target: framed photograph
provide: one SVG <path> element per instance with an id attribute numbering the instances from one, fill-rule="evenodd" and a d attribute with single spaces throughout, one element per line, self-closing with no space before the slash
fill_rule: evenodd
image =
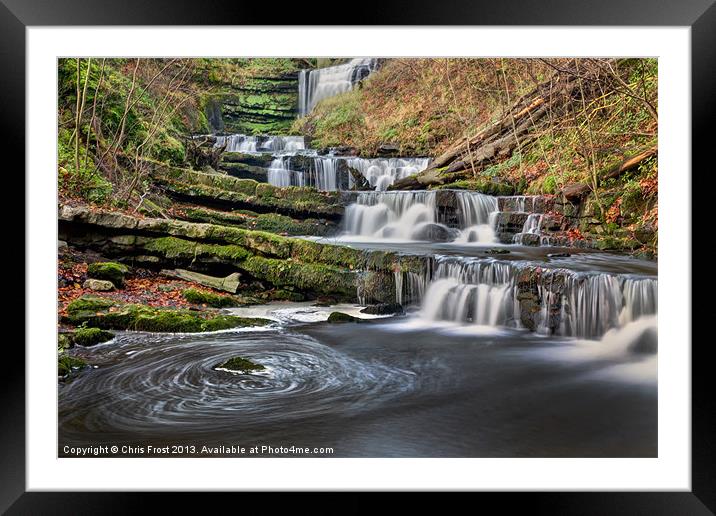
<path id="1" fill-rule="evenodd" d="M 692 271 L 692 211 L 709 203 L 692 201 L 692 169 L 709 170 L 707 137 L 714 110 L 716 8 L 708 1 L 620 4 L 527 3 L 427 5 L 408 13 L 394 2 L 369 15 L 364 9 L 345 27 L 329 19 L 260 14 L 258 7 L 161 4 L 60 2 L 55 4 L 2 0 L 3 111 L 8 149 L 24 149 L 25 216 L 26 347 L 7 346 L 1 508 L 9 514 L 130 512 L 140 505 L 139 491 L 500 491 L 500 503 L 554 514 L 651 513 L 714 514 L 713 383 L 705 344 L 693 336 Z"/>

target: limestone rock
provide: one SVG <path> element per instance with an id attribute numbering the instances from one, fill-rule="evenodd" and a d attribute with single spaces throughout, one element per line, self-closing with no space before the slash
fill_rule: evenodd
<path id="1" fill-rule="evenodd" d="M 86 280 L 83 284 L 83 288 L 87 288 L 92 290 L 101 292 L 114 290 L 114 285 L 111 281 L 107 280 L 93 279 L 91 278 Z"/>

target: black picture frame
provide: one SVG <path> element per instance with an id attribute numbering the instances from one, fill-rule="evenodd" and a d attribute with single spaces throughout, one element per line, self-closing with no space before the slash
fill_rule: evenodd
<path id="1" fill-rule="evenodd" d="M 293 10 L 275 9 L 267 20 L 266 5 L 244 2 L 145 0 L 0 0 L 0 96 L 4 149 L 15 149 L 17 187 L 26 193 L 20 170 L 24 170 L 25 118 L 25 91 L 25 28 L 33 25 L 241 25 L 258 24 L 363 25 L 543 25 L 682 26 L 691 28 L 692 131 L 692 169 L 712 173 L 713 122 L 716 112 L 716 0 L 614 0 L 490 1 L 444 0 L 440 2 L 385 0 L 352 5 L 347 11 L 315 5 L 314 13 L 299 14 Z M 499 503 L 501 512 L 527 508 L 538 513 L 561 514 L 716 514 L 716 407 L 709 339 L 693 339 L 692 356 L 692 492 L 598 493 L 479 493 L 480 497 Z M 15 365 L 1 374 L 3 404 L 0 446 L 0 510 L 9 514 L 80 514 L 127 513 L 147 508 L 147 499 L 161 498 L 164 512 L 187 507 L 185 494 L 154 495 L 131 493 L 27 493 L 25 487 L 25 350 L 6 339 L 4 361 Z M 375 495 L 348 494 L 351 499 L 340 512 L 358 512 L 376 505 Z M 706 220 L 706 204 L 693 197 L 692 221 Z M 704 321 L 707 303 L 698 304 L 692 299 L 692 322 Z M 241 494 L 243 508 L 254 502 L 264 504 L 259 495 Z M 230 504 L 229 494 L 212 494 L 212 505 Z M 423 495 L 417 494 L 412 498 L 426 508 Z M 311 501 L 312 512 L 321 512 L 320 506 Z M 18 256 L 13 256 L 15 269 L 19 268 Z M 701 264 L 694 257 L 692 271 Z M 24 225 L 16 225 L 15 232 L 24 231 Z M 284 498 L 272 496 L 272 504 Z M 689 342 L 669 344 L 688 346 Z M 301 495 L 303 506 L 308 495 Z M 18 234 L 14 243 L 25 237 Z"/>

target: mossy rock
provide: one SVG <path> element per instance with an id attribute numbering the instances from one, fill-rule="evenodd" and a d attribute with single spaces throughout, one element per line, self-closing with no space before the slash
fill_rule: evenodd
<path id="1" fill-rule="evenodd" d="M 183 296 L 188 302 L 201 305 L 205 305 L 218 308 L 239 306 L 237 300 L 230 296 L 226 295 L 221 295 L 210 292 L 192 288 L 182 291 Z"/>
<path id="2" fill-rule="evenodd" d="M 91 278 L 111 281 L 115 287 L 122 287 L 124 284 L 124 279 L 129 270 L 125 265 L 114 262 L 98 262 L 89 264 L 87 274 Z"/>
<path id="3" fill-rule="evenodd" d="M 265 366 L 253 362 L 242 357 L 236 356 L 238 357 L 233 357 L 213 367 L 216 370 L 224 370 L 237 373 L 249 373 L 264 370 Z"/>
<path id="4" fill-rule="evenodd" d="M 239 327 L 258 326 L 269 324 L 271 320 L 256 318 L 248 318 L 226 315 L 216 315 L 209 313 L 200 313 L 183 309 L 170 309 L 128 304 L 116 303 L 102 310 L 84 310 L 76 309 L 77 306 L 84 307 L 87 303 L 80 302 L 74 307 L 68 307 L 67 316 L 63 317 L 63 321 L 75 325 L 84 325 L 90 328 L 99 328 L 107 330 L 129 330 L 155 332 L 188 333 L 214 331 Z"/>
<path id="5" fill-rule="evenodd" d="M 70 302 L 66 308 L 68 313 L 91 312 L 105 311 L 116 304 L 114 300 L 107 298 L 85 295 Z"/>
<path id="6" fill-rule="evenodd" d="M 84 368 L 88 365 L 85 361 L 79 358 L 71 356 L 64 352 L 58 353 L 58 377 L 66 378 L 72 373 Z"/>
<path id="7" fill-rule="evenodd" d="M 332 312 L 329 316 L 327 321 L 330 323 L 342 323 L 355 322 L 359 323 L 364 321 L 361 319 L 342 312 Z"/>
<path id="8" fill-rule="evenodd" d="M 298 302 L 303 301 L 306 299 L 304 295 L 300 293 L 281 289 L 277 289 L 270 293 L 269 296 L 270 299 L 276 301 L 285 301 Z"/>
<path id="9" fill-rule="evenodd" d="M 114 338 L 114 334 L 108 331 L 97 328 L 78 328 L 72 335 L 72 339 L 74 344 L 87 347 L 108 341 Z"/>

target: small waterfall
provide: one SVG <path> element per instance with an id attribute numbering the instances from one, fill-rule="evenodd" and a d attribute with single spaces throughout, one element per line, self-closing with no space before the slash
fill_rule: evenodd
<path id="1" fill-rule="evenodd" d="M 543 219 L 543 214 L 537 213 L 531 213 L 527 218 L 521 232 L 514 235 L 513 238 L 513 242 L 517 244 L 524 244 L 525 235 L 540 235 L 541 227 Z M 542 239 L 540 239 L 540 243 L 542 243 Z"/>
<path id="2" fill-rule="evenodd" d="M 381 238 L 389 238 L 412 239 L 416 231 L 428 224 L 435 225 L 436 215 L 436 193 L 425 191 L 412 191 L 410 192 L 375 192 L 359 194 L 355 203 L 347 207 L 344 218 L 344 229 L 347 234 L 359 236 L 371 236 Z"/>
<path id="3" fill-rule="evenodd" d="M 275 156 L 269 167 L 267 176 L 269 184 L 280 187 L 295 186 L 310 186 L 322 191 L 333 191 L 338 190 L 338 176 L 335 163 L 328 160 L 317 160 L 313 161 L 313 166 L 308 170 L 293 170 L 291 166 L 292 162 L 293 154 Z"/>
<path id="4" fill-rule="evenodd" d="M 483 243 L 491 243 L 497 241 L 495 230 L 495 222 L 494 215 L 498 209 L 498 198 L 491 196 L 469 191 L 456 191 L 455 194 L 457 202 L 459 222 L 462 229 L 461 235 L 457 238 L 457 242 L 472 243 L 476 242 Z"/>
<path id="5" fill-rule="evenodd" d="M 299 74 L 299 116 L 304 116 L 310 113 L 319 101 L 351 90 L 356 83 L 366 77 L 377 68 L 378 59 L 370 58 L 354 58 L 347 63 L 335 66 L 310 70 L 302 70 Z"/>
<path id="6" fill-rule="evenodd" d="M 411 271 L 403 272 L 398 270 L 394 272 L 396 293 L 396 303 L 405 306 L 421 302 L 423 300 L 427 286 L 428 278 L 428 273 L 419 274 Z"/>
<path id="7" fill-rule="evenodd" d="M 430 158 L 383 158 L 369 159 L 357 158 L 344 158 L 348 166 L 357 170 L 366 178 L 371 187 L 378 191 L 384 191 L 397 180 L 414 175 L 426 169 L 430 163 Z M 352 176 L 350 185 L 353 186 Z"/>
<path id="8" fill-rule="evenodd" d="M 305 144 L 303 136 L 274 136 L 260 135 L 250 136 L 242 134 L 233 134 L 225 136 L 217 136 L 214 147 L 223 147 L 226 143 L 226 152 L 274 152 L 293 151 L 305 149 Z"/>
<path id="9" fill-rule="evenodd" d="M 562 335 L 593 339 L 601 337 L 608 331 L 657 313 L 657 278 L 601 273 L 578 273 L 562 269 L 545 270 L 519 262 L 502 262 L 490 259 L 438 256 L 430 285 L 424 295 L 421 311 L 423 317 L 429 320 L 493 326 L 522 327 L 526 316 L 534 319 L 534 330 L 543 333 L 557 333 Z M 537 312 L 532 304 L 536 298 Z"/>
<path id="10" fill-rule="evenodd" d="M 302 186 L 300 183 L 304 178 L 290 169 L 290 157 L 275 157 L 270 164 L 267 175 L 269 184 L 280 187 L 297 186 Z"/>

